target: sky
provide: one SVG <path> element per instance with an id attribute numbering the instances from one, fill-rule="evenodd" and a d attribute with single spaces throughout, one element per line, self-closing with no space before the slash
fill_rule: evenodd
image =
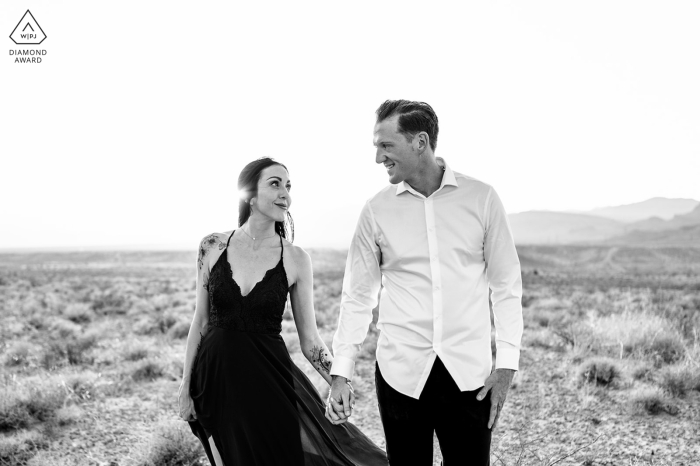
<path id="1" fill-rule="evenodd" d="M 237 227 L 237 176 L 245 164 L 261 156 L 272 156 L 289 167 L 297 244 L 306 247 L 347 247 L 362 205 L 389 182 L 384 167 L 376 164 L 372 136 L 376 108 L 387 98 L 430 102 L 441 121 L 437 153 L 455 170 L 493 185 L 509 213 L 531 210 L 581 210 L 639 202 L 655 196 L 700 199 L 700 63 L 698 59 L 700 3 L 692 1 L 550 1 L 430 2 L 395 1 L 351 2 L 190 2 L 154 0 L 109 2 L 4 0 L 0 5 L 0 185 L 0 248 L 124 248 L 195 249 L 203 236 Z M 17 45 L 8 37 L 28 8 L 47 36 L 41 45 Z M 15 63 L 11 49 L 47 50 L 40 63 Z"/>

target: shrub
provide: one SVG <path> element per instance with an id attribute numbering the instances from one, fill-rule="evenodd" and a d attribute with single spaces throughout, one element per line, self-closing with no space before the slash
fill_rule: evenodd
<path id="1" fill-rule="evenodd" d="M 124 359 L 128 361 L 137 361 L 141 360 L 145 358 L 149 355 L 149 348 L 142 344 L 140 344 L 135 346 L 127 348 L 124 353 Z"/>
<path id="2" fill-rule="evenodd" d="M 67 359 L 70 364 L 92 363 L 92 359 L 86 356 L 86 352 L 95 345 L 96 339 L 94 335 L 85 335 L 65 343 L 65 351 Z"/>
<path id="3" fill-rule="evenodd" d="M 65 399 L 65 395 L 60 387 L 47 383 L 37 383 L 29 388 L 27 397 L 23 402 L 29 414 L 34 418 L 40 421 L 44 421 L 51 418 L 54 414 L 63 404 Z"/>
<path id="4" fill-rule="evenodd" d="M 0 431 L 20 429 L 28 425 L 31 420 L 31 416 L 21 398 L 7 388 L 0 389 Z"/>
<path id="5" fill-rule="evenodd" d="M 24 387 L 16 386 L 0 389 L 0 430 L 14 430 L 26 427 L 33 419 L 44 421 L 51 418 L 54 414 L 63 404 L 65 397 L 60 387 L 49 382 L 32 379 L 26 379 Z"/>
<path id="6" fill-rule="evenodd" d="M 45 369 L 50 370 L 66 362 L 72 365 L 76 365 L 86 363 L 92 363 L 94 359 L 90 357 L 85 353 L 96 344 L 97 339 L 94 334 L 85 334 L 87 335 L 78 336 L 62 339 L 57 339 L 50 342 L 42 357 L 42 365 Z"/>
<path id="7" fill-rule="evenodd" d="M 135 381 L 142 381 L 146 380 L 151 381 L 164 375 L 164 371 L 162 367 L 158 364 L 154 362 L 150 361 L 142 361 L 132 373 L 132 379 Z"/>
<path id="8" fill-rule="evenodd" d="M 74 423 L 75 421 L 79 419 L 83 416 L 83 412 L 78 406 L 74 405 L 71 405 L 58 409 L 55 414 L 56 416 L 56 421 L 59 426 L 63 426 Z"/>
<path id="9" fill-rule="evenodd" d="M 203 455 L 203 450 L 198 440 L 191 433 L 186 423 L 174 421 L 169 421 L 158 425 L 149 443 L 141 461 L 138 462 L 139 466 L 176 466 L 197 464 Z"/>
<path id="10" fill-rule="evenodd" d="M 133 331 L 138 335 L 150 335 L 155 334 L 161 331 L 161 327 L 159 322 L 148 316 L 141 316 L 133 325 Z"/>
<path id="11" fill-rule="evenodd" d="M 162 313 L 158 320 L 158 327 L 162 333 L 167 333 L 170 328 L 178 322 L 177 316 L 170 312 Z"/>
<path id="12" fill-rule="evenodd" d="M 100 376 L 89 371 L 69 375 L 63 382 L 64 387 L 70 394 L 71 398 L 75 401 L 85 401 L 91 399 L 93 395 L 95 382 Z"/>
<path id="13" fill-rule="evenodd" d="M 615 382 L 619 381 L 621 375 L 621 371 L 614 360 L 606 358 L 593 358 L 584 362 L 579 369 L 579 373 L 581 378 L 584 382 L 602 386 L 609 386 Z"/>
<path id="14" fill-rule="evenodd" d="M 650 356 L 653 357 L 659 367 L 661 362 L 668 364 L 681 360 L 685 353 L 685 346 L 679 335 L 675 335 L 670 333 L 662 333 L 651 341 L 646 349 L 645 353 Z"/>
<path id="15" fill-rule="evenodd" d="M 691 367 L 687 366 L 672 366 L 663 369 L 660 375 L 659 386 L 672 396 L 683 397 L 689 390 L 700 390 L 700 373 L 694 371 Z"/>
<path id="16" fill-rule="evenodd" d="M 51 330 L 54 337 L 61 340 L 63 339 L 76 338 L 81 332 L 81 327 L 73 322 L 63 319 L 57 319 L 52 322 L 51 326 Z"/>
<path id="17" fill-rule="evenodd" d="M 40 432 L 34 431 L 21 431 L 14 435 L 10 436 L 0 436 L 0 464 L 5 465 L 24 465 L 36 454 L 38 450 L 48 446 L 48 441 Z"/>
<path id="18" fill-rule="evenodd" d="M 83 324 L 91 322 L 95 316 L 95 312 L 91 309 L 89 305 L 85 303 L 70 303 L 66 308 L 63 313 L 64 317 L 69 320 L 77 324 Z"/>
<path id="19" fill-rule="evenodd" d="M 646 364 L 642 364 L 635 367 L 632 371 L 632 376 L 634 380 L 650 381 L 654 379 L 653 374 L 654 368 Z"/>
<path id="20" fill-rule="evenodd" d="M 681 336 L 673 327 L 667 319 L 645 312 L 625 312 L 598 318 L 590 318 L 590 327 L 593 333 L 592 338 L 592 346 L 596 352 L 608 351 L 619 352 L 619 356 L 629 356 L 640 359 L 651 359 L 657 366 L 663 363 L 670 363 L 680 360 L 685 353 L 685 345 Z"/>
<path id="21" fill-rule="evenodd" d="M 5 364 L 9 366 L 15 366 L 24 365 L 28 363 L 31 352 L 34 346 L 29 343 L 20 341 L 13 344 L 7 351 L 5 355 Z"/>
<path id="22" fill-rule="evenodd" d="M 169 329 L 168 334 L 169 338 L 178 339 L 186 338 L 188 335 L 190 327 L 190 323 L 183 321 L 179 321 Z"/>
<path id="23" fill-rule="evenodd" d="M 658 389 L 650 388 L 643 388 L 635 391 L 631 396 L 629 402 L 634 412 L 655 415 L 665 412 L 672 415 L 678 414 L 678 408 L 666 400 Z"/>

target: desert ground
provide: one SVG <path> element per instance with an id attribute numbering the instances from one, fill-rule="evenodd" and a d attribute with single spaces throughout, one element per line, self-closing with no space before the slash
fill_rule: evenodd
<path id="1" fill-rule="evenodd" d="M 493 432 L 492 465 L 526 465 L 700 465 L 700 250 L 689 248 L 647 248 L 590 246 L 518 247 L 523 271 L 525 328 L 520 366 L 497 428 Z M 194 252 L 100 252 L 0 254 L 0 465 L 207 465 L 206 457 L 186 424 L 177 418 L 177 392 L 181 377 L 185 342 L 193 312 L 195 256 Z M 345 252 L 330 250 L 311 250 L 315 273 L 315 308 L 321 335 L 330 346 L 338 315 Z M 354 384 L 358 399 L 353 421 L 379 445 L 384 444 L 374 393 L 374 353 L 378 331 L 373 323 L 358 362 Z M 285 312 L 282 332 L 292 357 L 325 396 L 326 385 L 301 354 L 291 310 Z M 439 443 L 435 442 L 435 464 L 440 464 Z"/>

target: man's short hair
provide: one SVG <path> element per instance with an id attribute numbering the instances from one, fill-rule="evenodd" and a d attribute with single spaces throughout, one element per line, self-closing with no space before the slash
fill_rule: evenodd
<path id="1" fill-rule="evenodd" d="M 437 115 L 433 109 L 429 104 L 422 102 L 403 100 L 387 100 L 376 110 L 377 120 L 377 124 L 398 114 L 398 130 L 409 141 L 418 133 L 423 131 L 428 134 L 431 149 L 435 152 L 439 128 Z"/>

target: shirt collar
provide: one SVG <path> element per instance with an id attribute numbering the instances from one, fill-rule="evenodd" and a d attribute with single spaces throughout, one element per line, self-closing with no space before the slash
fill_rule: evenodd
<path id="1" fill-rule="evenodd" d="M 439 191 L 445 186 L 458 186 L 454 173 L 451 169 L 441 157 L 436 157 L 436 161 L 440 167 L 444 169 L 442 180 L 439 188 L 435 192 Z M 407 182 L 403 181 L 397 184 L 396 195 L 399 195 L 406 191 L 409 191 L 415 194 L 421 195 L 416 191 L 407 183 Z"/>

